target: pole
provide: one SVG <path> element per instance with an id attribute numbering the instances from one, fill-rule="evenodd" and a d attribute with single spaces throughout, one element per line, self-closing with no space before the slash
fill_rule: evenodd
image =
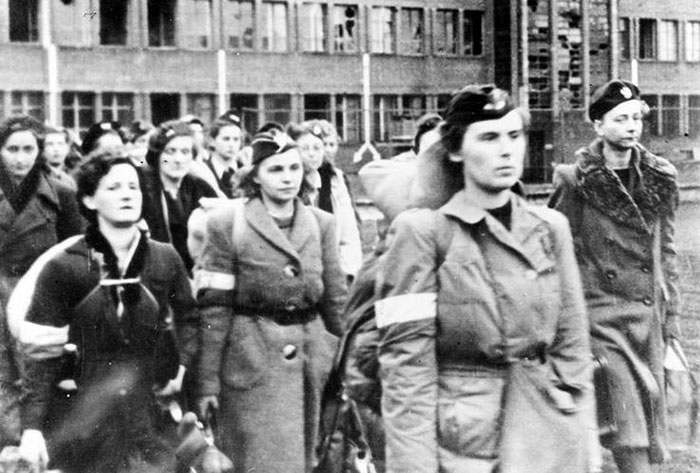
<path id="1" fill-rule="evenodd" d="M 374 160 L 381 159 L 380 155 L 371 143 L 370 104 L 370 95 L 371 91 L 370 84 L 370 54 L 365 52 L 362 56 L 362 74 L 363 96 L 363 144 L 353 156 L 353 162 L 356 163 L 362 161 L 365 152 L 369 150 Z"/>
<path id="2" fill-rule="evenodd" d="M 218 115 L 222 115 L 227 111 L 229 107 L 227 103 L 227 86 L 226 63 L 226 51 L 220 48 L 217 52 L 217 64 L 218 102 Z"/>
<path id="3" fill-rule="evenodd" d="M 41 38 L 42 46 L 46 52 L 48 101 L 48 113 L 47 122 L 55 126 L 58 122 L 58 95 L 59 91 L 57 46 L 52 42 L 51 27 L 51 0 L 42 0 L 40 12 L 41 14 Z"/>

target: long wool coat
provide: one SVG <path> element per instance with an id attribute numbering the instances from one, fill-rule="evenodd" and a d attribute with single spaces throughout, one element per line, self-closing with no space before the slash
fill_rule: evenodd
<path id="1" fill-rule="evenodd" d="M 640 146 L 634 149 L 630 167 L 635 183 L 631 191 L 627 190 L 614 171 L 605 166 L 601 140 L 596 140 L 589 147 L 578 150 L 576 164 L 557 166 L 554 178 L 555 190 L 549 205 L 562 212 L 569 218 L 590 316 L 593 353 L 608 360 L 611 390 L 610 406 L 619 430 L 616 434 L 602 439 L 607 447 L 649 447 L 653 461 L 661 461 L 665 453 L 663 438 L 664 421 L 663 382 L 664 335 L 678 335 L 679 297 L 677 287 L 676 250 L 674 244 L 674 219 L 679 197 L 675 168 L 665 159 L 655 156 Z M 607 400 L 599 399 L 599 404 L 604 405 Z"/>
<path id="2" fill-rule="evenodd" d="M 36 258 L 56 243 L 82 231 L 83 223 L 73 191 L 47 174 L 42 174 L 39 178 L 36 190 L 24 209 L 18 215 L 13 209 L 5 194 L 0 190 L 0 449 L 6 442 L 19 440 L 19 417 L 16 403 L 19 395 L 15 383 L 19 376 L 17 362 L 18 355 L 14 341 L 9 334 L 6 322 L 5 308 L 10 294 L 19 279 L 29 268 Z"/>
<path id="3" fill-rule="evenodd" d="M 321 394 L 331 366 L 337 339 L 343 328 L 341 312 L 346 296 L 345 277 L 340 268 L 333 216 L 295 201 L 295 213 L 289 237 L 274 223 L 260 199 L 252 199 L 244 206 L 245 224 L 240 241 L 232 241 L 235 210 L 231 206 L 213 210 L 208 219 L 204 246 L 195 278 L 200 282 L 199 299 L 203 320 L 202 350 L 199 370 L 200 394 L 220 396 L 219 422 L 224 452 L 234 461 L 236 472 L 310 472 L 313 467 Z"/>
<path id="4" fill-rule="evenodd" d="M 568 391 L 578 400 L 590 389 L 590 352 L 584 302 L 571 239 L 564 217 L 548 209 L 529 207 L 518 197 L 513 195 L 511 232 L 487 212 L 471 205 L 462 191 L 438 210 L 411 210 L 398 215 L 392 226 L 393 242 L 380 263 L 377 284 L 379 301 L 375 304 L 379 341 L 380 377 L 382 381 L 382 409 L 386 438 L 386 466 L 388 472 L 438 472 L 493 471 L 504 456 L 536 438 L 528 457 L 534 464 L 500 464 L 500 471 L 583 472 L 586 461 L 585 429 L 582 416 L 570 438 L 553 438 L 557 425 L 545 432 L 530 428 L 532 418 L 508 427 L 509 442 L 501 442 L 500 424 L 509 405 L 503 394 L 510 364 L 535 359 L 539 388 Z"/>

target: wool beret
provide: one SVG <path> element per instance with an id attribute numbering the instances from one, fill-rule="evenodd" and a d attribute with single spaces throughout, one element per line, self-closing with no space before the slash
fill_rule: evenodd
<path id="1" fill-rule="evenodd" d="M 257 165 L 264 160 L 274 155 L 283 153 L 291 149 L 296 148 L 296 144 L 292 141 L 284 134 L 273 134 L 269 132 L 265 132 L 256 134 L 251 144 L 252 152 L 251 160 L 253 165 Z"/>
<path id="2" fill-rule="evenodd" d="M 126 143 L 127 139 L 127 135 L 126 131 L 119 122 L 113 121 L 104 121 L 93 124 L 89 127 L 82 141 L 81 147 L 81 151 L 84 156 L 86 156 L 92 152 L 97 146 L 98 140 L 104 135 L 111 133 L 117 134 L 123 143 Z"/>
<path id="3" fill-rule="evenodd" d="M 632 100 L 641 100 L 639 88 L 631 82 L 623 80 L 612 80 L 600 87 L 593 93 L 588 111 L 589 118 L 593 121 L 601 119 L 606 113 L 614 108 L 621 103 Z"/>
<path id="4" fill-rule="evenodd" d="M 504 116 L 516 108 L 511 100 L 507 92 L 492 85 L 470 85 L 455 93 L 449 103 L 444 113 L 444 120 L 449 125 L 464 126 L 475 122 L 487 120 L 498 119 Z"/>

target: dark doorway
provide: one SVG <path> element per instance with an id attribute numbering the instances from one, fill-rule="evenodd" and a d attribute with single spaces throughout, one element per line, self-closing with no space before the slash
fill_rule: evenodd
<path id="1" fill-rule="evenodd" d="M 178 118 L 180 114 L 180 98 L 179 94 L 169 94 L 155 93 L 150 95 L 152 122 L 157 125 L 165 121 Z"/>

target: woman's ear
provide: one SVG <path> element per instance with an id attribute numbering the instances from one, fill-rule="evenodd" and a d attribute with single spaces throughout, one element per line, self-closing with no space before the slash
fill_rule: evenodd
<path id="1" fill-rule="evenodd" d="M 593 121 L 593 126 L 595 131 L 597 135 L 602 137 L 604 133 L 602 130 L 601 125 L 602 127 L 602 121 L 599 119 L 597 119 Z"/>
<path id="2" fill-rule="evenodd" d="M 87 195 L 82 198 L 82 202 L 85 207 L 90 210 L 96 210 L 96 206 L 95 205 L 93 196 L 87 196 Z"/>
<path id="3" fill-rule="evenodd" d="M 456 153 L 448 153 L 448 160 L 451 162 L 462 162 L 464 161 L 464 157 L 460 154 Z"/>

